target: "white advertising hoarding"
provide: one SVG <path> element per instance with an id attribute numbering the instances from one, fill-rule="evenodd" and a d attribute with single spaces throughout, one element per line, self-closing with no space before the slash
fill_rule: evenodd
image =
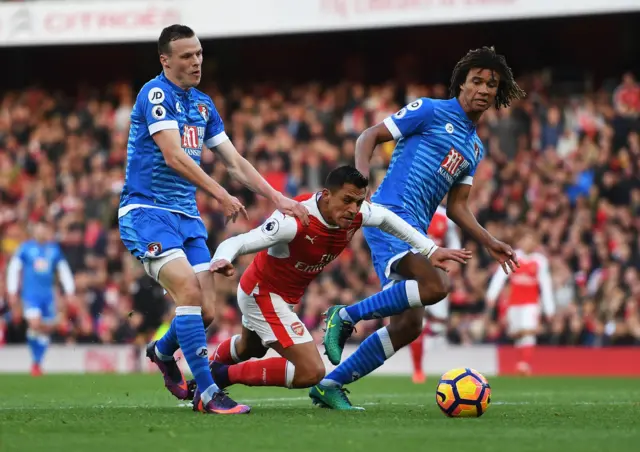
<path id="1" fill-rule="evenodd" d="M 155 41 L 164 26 L 174 23 L 188 24 L 203 38 L 343 30 L 502 20 L 640 11 L 640 0 L 363 0 L 212 0 L 152 1 L 136 0 L 96 1 L 88 2 L 68 0 L 27 3 L 0 3 L 0 46 L 107 43 Z"/>

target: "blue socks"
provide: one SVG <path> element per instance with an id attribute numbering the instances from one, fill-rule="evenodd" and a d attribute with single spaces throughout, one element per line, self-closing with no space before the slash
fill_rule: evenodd
<path id="1" fill-rule="evenodd" d="M 42 362 L 45 353 L 49 345 L 50 340 L 48 336 L 29 330 L 28 329 L 27 336 L 27 342 L 32 355 L 33 362 L 40 366 Z"/>
<path id="2" fill-rule="evenodd" d="M 401 281 L 384 290 L 350 306 L 343 308 L 339 313 L 342 319 L 349 321 L 355 324 L 362 320 L 368 320 L 387 317 L 401 313 L 410 308 L 423 306 L 420 299 L 417 281 L 413 280 Z"/>
<path id="3" fill-rule="evenodd" d="M 169 361 L 173 359 L 173 354 L 177 351 L 179 347 L 178 340 L 176 332 L 176 322 L 177 316 L 171 321 L 170 327 L 161 339 L 156 342 L 156 354 L 161 360 L 165 361 Z"/>
<path id="4" fill-rule="evenodd" d="M 321 384 L 326 386 L 339 387 L 352 382 L 363 377 L 379 367 L 389 358 L 395 353 L 386 327 L 383 327 L 367 338 L 349 358 L 342 363 L 322 380 Z"/>
<path id="5" fill-rule="evenodd" d="M 176 316 L 172 322 L 172 326 L 165 336 L 167 336 L 174 329 L 177 340 L 189 367 L 195 379 L 201 394 L 202 400 L 205 405 L 210 401 L 213 395 L 220 390 L 214 382 L 209 368 L 208 353 L 206 338 L 200 307 L 190 306 L 181 306 L 176 308 Z"/>

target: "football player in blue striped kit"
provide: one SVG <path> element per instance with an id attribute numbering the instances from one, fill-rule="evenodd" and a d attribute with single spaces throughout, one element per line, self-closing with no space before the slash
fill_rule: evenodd
<path id="1" fill-rule="evenodd" d="M 33 239 L 22 243 L 10 260 L 7 269 L 7 290 L 11 306 L 16 306 L 19 297 L 23 304 L 24 314 L 28 324 L 27 341 L 33 360 L 31 371 L 32 376 L 38 376 L 42 374 L 42 362 L 50 342 L 50 336 L 56 325 L 57 318 L 55 294 L 56 272 L 66 296 L 70 297 L 74 295 L 75 289 L 74 277 L 58 243 L 52 240 L 53 232 L 49 223 L 44 220 L 40 220 L 33 225 Z"/>
<path id="2" fill-rule="evenodd" d="M 512 100 L 522 98 L 525 94 L 518 86 L 504 57 L 495 53 L 493 48 L 485 47 L 469 51 L 454 67 L 450 89 L 451 98 L 447 100 L 420 98 L 361 134 L 356 145 L 356 166 L 363 175 L 369 175 L 369 161 L 377 144 L 393 140 L 397 142 L 387 174 L 370 200 L 394 212 L 424 234 L 438 206 L 448 193 L 447 214 L 467 235 L 483 245 L 500 264 L 505 272 L 514 271 L 518 264 L 515 254 L 510 246 L 496 239 L 478 224 L 467 203 L 475 171 L 483 156 L 483 145 L 476 132 L 477 123 L 484 112 L 491 107 L 508 107 Z M 339 364 L 345 342 L 358 320 L 391 317 L 390 324 L 368 337 L 353 354 L 310 391 L 310 396 L 316 404 L 336 409 L 356 409 L 347 397 L 342 386 L 368 374 L 380 366 L 398 350 L 414 341 L 421 332 L 424 306 L 435 304 L 448 294 L 449 284 L 445 273 L 439 270 L 427 259 L 385 232 L 370 228 L 363 230 L 383 291 L 351 306 L 333 306 L 326 314 L 325 350 L 332 364 Z"/>
<path id="3" fill-rule="evenodd" d="M 195 411 L 222 414 L 241 414 L 250 412 L 249 406 L 238 404 L 217 387 L 212 378 L 208 365 L 208 353 L 202 316 L 203 304 L 211 308 L 214 300 L 213 275 L 209 271 L 210 252 L 206 244 L 207 232 L 198 212 L 195 195 L 197 186 L 218 201 L 228 220 L 235 221 L 239 214 L 247 215 L 244 206 L 200 168 L 201 154 L 205 147 L 215 152 L 232 176 L 247 187 L 271 200 L 280 211 L 308 222 L 307 210 L 298 203 L 285 197 L 270 186 L 247 160 L 240 156 L 225 132 L 223 122 L 210 97 L 195 88 L 200 83 L 203 54 L 202 46 L 192 29 L 182 25 L 173 25 L 163 29 L 158 42 L 158 50 L 163 72 L 143 86 L 133 107 L 128 145 L 126 174 L 118 213 L 121 239 L 130 252 L 143 262 L 146 272 L 163 286 L 176 303 L 176 315 L 169 329 L 162 338 L 149 344 L 146 355 L 161 369 L 167 389 L 181 400 L 193 397 Z M 179 347 L 182 351 L 197 384 L 197 390 L 192 395 L 173 356 Z"/>

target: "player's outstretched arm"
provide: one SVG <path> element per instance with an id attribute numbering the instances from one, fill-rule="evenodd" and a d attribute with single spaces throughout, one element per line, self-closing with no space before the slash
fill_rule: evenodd
<path id="1" fill-rule="evenodd" d="M 226 140 L 214 147 L 215 152 L 220 156 L 231 176 L 239 181 L 246 187 L 272 201 L 278 210 L 287 215 L 298 217 L 302 221 L 304 225 L 308 225 L 308 211 L 302 204 L 286 197 L 269 185 L 269 184 L 255 168 L 243 157 L 238 152 L 233 144 L 230 140 Z"/>
<path id="2" fill-rule="evenodd" d="M 365 130 L 357 139 L 355 147 L 355 166 L 364 176 L 369 177 L 370 169 L 370 161 L 376 146 L 382 143 L 394 140 L 394 138 L 392 134 L 384 123 L 380 123 Z"/>
<path id="3" fill-rule="evenodd" d="M 153 139 L 160 149 L 167 165 L 183 177 L 212 196 L 222 204 L 225 217 L 235 220 L 238 214 L 241 213 L 248 219 L 248 216 L 244 207 L 235 197 L 230 196 L 228 192 L 205 172 L 199 165 L 182 150 L 179 131 L 176 129 L 161 130 L 153 134 Z"/>
<path id="4" fill-rule="evenodd" d="M 408 223 L 397 215 L 384 207 L 370 204 L 365 201 L 361 210 L 363 215 L 363 225 L 369 227 L 377 227 L 386 232 L 406 242 L 426 256 L 431 259 L 435 267 L 440 268 L 447 271 L 444 261 L 454 261 L 464 264 L 473 256 L 470 251 L 463 249 L 451 249 L 438 247 L 433 241 L 418 231 Z"/>
<path id="5" fill-rule="evenodd" d="M 238 256 L 255 253 L 279 244 L 287 244 L 294 238 L 297 232 L 298 225 L 295 219 L 290 216 L 286 216 L 277 210 L 273 215 L 266 220 L 262 225 L 248 232 L 230 238 L 224 241 L 218 246 L 212 259 L 211 260 L 210 271 L 217 272 L 230 276 L 234 273 L 232 264 Z"/>
<path id="6" fill-rule="evenodd" d="M 510 246 L 498 240 L 494 237 L 480 225 L 468 206 L 468 199 L 472 185 L 461 183 L 453 186 L 449 192 L 447 203 L 447 216 L 457 224 L 460 228 L 474 239 L 486 247 L 492 257 L 496 259 L 501 265 L 505 273 L 515 270 L 519 265 L 516 254 Z"/>

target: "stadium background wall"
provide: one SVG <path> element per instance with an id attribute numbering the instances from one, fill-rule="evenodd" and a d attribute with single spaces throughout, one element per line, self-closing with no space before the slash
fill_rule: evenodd
<path id="1" fill-rule="evenodd" d="M 617 348 L 595 349 L 576 347 L 540 347 L 535 352 L 532 360 L 533 376 L 613 376 L 640 377 L 640 352 L 635 348 L 621 347 Z M 44 363 L 43 370 L 50 374 L 117 373 L 122 374 L 141 373 L 156 373 L 156 368 L 144 357 L 144 349 L 129 345 L 104 345 L 98 346 L 83 345 L 74 347 L 62 346 L 52 346 Z M 432 347 L 427 343 L 427 358 L 424 363 L 427 374 L 440 375 L 453 368 L 462 367 L 471 367 L 488 376 L 516 375 L 516 364 L 519 358 L 516 350 L 510 347 L 492 346 L 459 347 L 455 346 Z M 28 372 L 31 364 L 27 346 L 8 346 L 0 349 L 0 374 L 19 373 Z M 373 374 L 378 375 L 403 375 L 410 376 L 413 370 L 408 349 L 402 349 Z M 344 360 L 355 350 L 355 346 L 349 344 L 345 349 Z M 185 359 L 178 360 L 184 371 L 188 371 Z M 325 358 L 325 365 L 329 371 L 334 368 Z M 269 352 L 268 356 L 272 356 L 275 352 Z"/>

